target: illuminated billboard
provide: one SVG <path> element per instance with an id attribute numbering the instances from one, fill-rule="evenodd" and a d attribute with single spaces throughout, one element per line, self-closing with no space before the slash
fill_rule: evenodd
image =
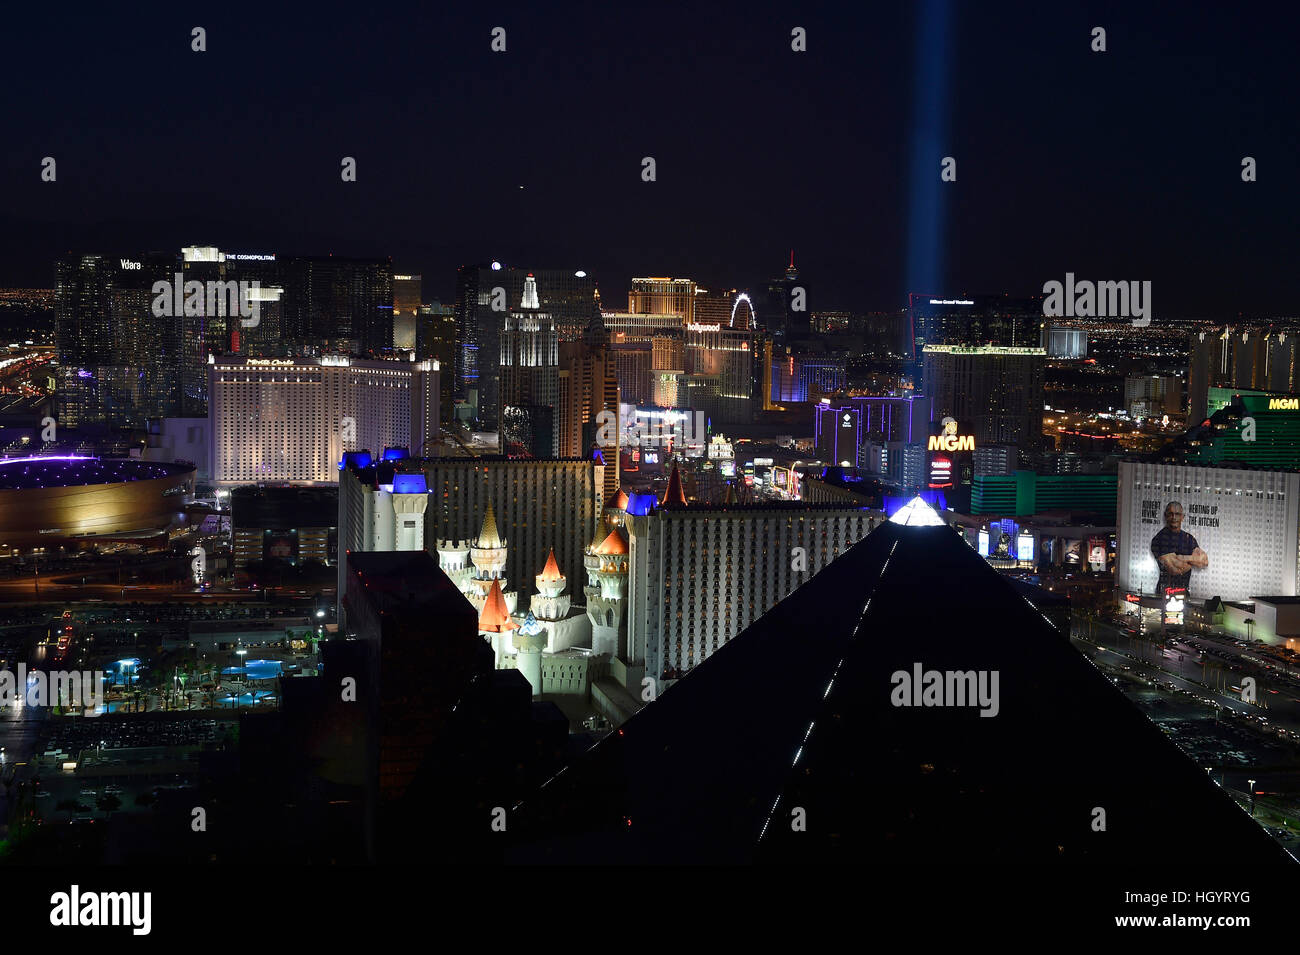
<path id="1" fill-rule="evenodd" d="M 1300 538 L 1300 474 L 1289 472 L 1130 462 L 1120 462 L 1119 477 L 1117 585 L 1123 591 L 1164 596 L 1170 589 L 1183 591 L 1192 601 L 1217 595 L 1225 600 L 1241 600 L 1262 595 L 1295 596 L 1297 592 L 1297 542 Z"/>
<path id="2" fill-rule="evenodd" d="M 930 461 L 929 488 L 945 488 L 953 486 L 952 473 L 953 464 L 950 458 L 940 455 L 935 455 Z"/>
<path id="3" fill-rule="evenodd" d="M 1099 537 L 1088 538 L 1088 562 L 1089 570 L 1100 573 L 1106 571 L 1107 561 L 1106 540 Z"/>
<path id="4" fill-rule="evenodd" d="M 1163 621 L 1165 625 L 1172 625 L 1179 626 L 1183 624 L 1186 593 L 1182 588 L 1167 588 L 1161 599 L 1163 604 Z"/>

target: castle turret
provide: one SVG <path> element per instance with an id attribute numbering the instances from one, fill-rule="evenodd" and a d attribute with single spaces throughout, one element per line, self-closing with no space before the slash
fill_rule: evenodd
<path id="1" fill-rule="evenodd" d="M 469 547 L 469 558 L 472 565 L 472 571 L 456 582 L 470 603 L 481 611 L 493 582 L 498 584 L 509 613 L 515 613 L 518 597 L 516 592 L 508 589 L 508 581 L 504 571 L 508 554 L 506 543 L 499 534 L 492 505 L 489 500 L 481 532 L 478 537 Z"/>
<path id="2" fill-rule="evenodd" d="M 494 579 L 491 583 L 479 615 L 479 631 L 491 644 L 494 652 L 495 664 L 499 667 L 506 648 L 506 640 L 511 631 L 517 630 L 519 625 L 511 618 L 499 581 Z"/>
<path id="3" fill-rule="evenodd" d="M 470 557 L 480 579 L 504 579 L 504 569 L 507 558 L 507 550 L 505 542 L 499 535 L 491 502 L 489 501 L 480 535 L 470 550 Z"/>
<path id="4" fill-rule="evenodd" d="M 527 614 L 523 625 L 513 632 L 513 645 L 516 652 L 516 666 L 529 682 L 532 687 L 534 697 L 542 694 L 542 653 L 547 641 L 547 633 L 530 610 Z"/>
<path id="5" fill-rule="evenodd" d="M 567 617 L 571 604 L 571 597 L 564 593 L 567 586 L 567 580 L 560 572 L 552 549 L 542 573 L 536 576 L 535 582 L 538 593 L 532 596 L 530 602 L 531 612 L 537 619 L 548 622 L 556 622 Z"/>
<path id="6" fill-rule="evenodd" d="M 619 529 L 612 529 L 602 542 L 589 550 L 584 561 L 588 570 L 589 582 L 584 591 L 588 616 L 592 625 L 592 650 L 596 653 L 605 653 L 625 659 L 626 649 L 625 617 L 629 556 L 628 546 Z"/>
<path id="7" fill-rule="evenodd" d="M 472 568 L 468 563 L 470 547 L 468 543 L 460 540 L 439 539 L 436 546 L 440 569 L 464 592 L 462 581 L 472 575 Z"/>

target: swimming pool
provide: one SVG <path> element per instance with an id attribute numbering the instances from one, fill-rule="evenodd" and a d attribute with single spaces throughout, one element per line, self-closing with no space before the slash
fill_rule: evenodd
<path id="1" fill-rule="evenodd" d="M 273 679 L 281 675 L 284 669 L 281 662 L 277 660 L 249 660 L 241 667 L 234 666 L 223 668 L 222 673 L 227 675 L 244 674 L 251 680 L 264 680 Z"/>

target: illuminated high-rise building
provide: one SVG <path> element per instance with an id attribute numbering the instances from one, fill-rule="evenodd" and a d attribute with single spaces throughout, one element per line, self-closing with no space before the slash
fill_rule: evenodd
<path id="1" fill-rule="evenodd" d="M 619 487 L 619 454 L 621 443 L 621 429 L 619 421 L 619 394 L 616 357 L 609 347 L 609 334 L 599 316 L 595 315 L 581 341 L 561 344 L 560 349 L 560 401 L 558 411 L 559 457 L 591 457 L 598 454 L 604 466 L 602 491 L 605 500 L 613 500 Z"/>
<path id="2" fill-rule="evenodd" d="M 422 276 L 410 274 L 393 274 L 393 317 L 394 327 L 393 347 L 400 350 L 414 350 L 416 346 L 418 315 L 422 304 Z"/>
<path id="3" fill-rule="evenodd" d="M 286 306 L 290 304 L 285 295 L 286 276 L 293 266 L 288 262 L 281 263 L 274 254 L 227 252 L 212 246 L 190 246 L 182 248 L 178 272 L 184 282 L 202 282 L 206 288 L 232 290 L 249 306 L 256 302 L 256 317 L 236 315 L 226 295 L 202 296 L 193 315 L 187 307 L 172 320 L 178 324 L 181 347 L 180 380 L 184 416 L 201 416 L 207 412 L 208 358 L 212 355 L 239 354 L 256 358 L 285 356 L 290 352 L 286 341 Z"/>
<path id="4" fill-rule="evenodd" d="M 393 269 L 390 259 L 321 256 L 296 258 L 285 264 L 287 336 L 296 341 L 309 342 L 326 348 L 346 344 L 348 349 L 364 356 L 378 356 L 393 348 Z"/>
<path id="5" fill-rule="evenodd" d="M 814 402 L 843 390 L 847 381 L 844 359 L 822 355 L 801 355 L 788 354 L 773 360 L 771 364 L 771 399 L 775 402 Z"/>
<path id="6" fill-rule="evenodd" d="M 599 314 L 594 280 L 583 270 L 547 269 L 522 269 L 493 262 L 489 264 L 463 266 L 458 270 L 456 303 L 457 349 L 457 393 L 466 398 L 475 409 L 479 424 L 487 430 L 497 429 L 500 407 L 500 368 L 498 364 L 506 315 L 514 304 L 523 301 L 525 281 L 530 274 L 534 278 L 539 310 L 551 316 L 559 342 L 576 341 L 594 316 Z"/>
<path id="7" fill-rule="evenodd" d="M 436 302 L 430 305 L 421 307 L 417 315 L 415 352 L 418 360 L 433 359 L 444 370 L 440 377 L 442 414 L 450 415 L 456 388 L 457 330 L 455 308 Z"/>
<path id="8" fill-rule="evenodd" d="M 688 393 L 684 406 L 701 411 L 720 422 L 746 422 L 752 418 L 751 389 L 752 334 L 748 329 L 735 329 L 723 326 L 697 324 L 686 326 L 684 346 Z"/>
<path id="9" fill-rule="evenodd" d="M 1189 423 L 1200 423 L 1207 414 L 1207 397 L 1211 387 L 1237 388 L 1289 393 L 1300 390 L 1297 345 L 1300 339 L 1295 330 L 1225 326 L 1221 329 L 1193 333 L 1190 342 L 1190 364 L 1188 380 Z"/>
<path id="10" fill-rule="evenodd" d="M 559 342 L 554 317 L 541 309 L 535 278 L 530 273 L 526 278 L 519 306 L 507 313 L 500 338 L 499 372 L 500 376 L 499 400 L 500 408 L 498 421 L 504 426 L 511 409 L 536 408 L 555 408 L 559 406 Z M 545 422 L 545 440 L 543 440 L 541 414 L 539 410 L 531 414 L 525 443 L 535 455 L 550 457 L 559 453 L 559 439 L 549 421 Z"/>
<path id="11" fill-rule="evenodd" d="M 610 341 L 615 344 L 648 342 L 657 337 L 677 335 L 679 338 L 684 327 L 684 318 L 679 314 L 621 313 L 604 311 L 601 317 L 610 334 Z"/>
<path id="12" fill-rule="evenodd" d="M 165 281 L 170 285 L 177 270 L 177 256 L 165 253 L 123 256 L 85 255 L 61 259 L 56 265 L 55 292 L 55 345 L 59 368 L 57 376 L 58 422 L 67 426 L 95 423 L 118 427 L 142 428 L 149 417 L 181 416 L 184 412 L 181 389 L 182 318 L 155 317 L 152 310 L 154 282 Z"/>
<path id="13" fill-rule="evenodd" d="M 774 406 L 772 389 L 773 343 L 772 333 L 767 329 L 760 327 L 753 329 L 751 341 L 751 407 L 754 412 L 773 410 Z"/>
<path id="14" fill-rule="evenodd" d="M 670 682 L 685 675 L 868 533 L 884 516 L 857 506 L 790 503 L 711 505 L 684 505 L 679 491 L 676 501 L 627 516 L 629 567 L 626 580 L 627 632 L 626 664 L 644 666 L 647 677 Z M 802 548 L 808 562 L 802 569 L 790 559 L 796 548 Z"/>
<path id="15" fill-rule="evenodd" d="M 438 432 L 440 368 L 433 362 L 376 361 L 332 356 L 316 359 L 254 359 L 230 356 L 211 360 L 209 371 L 211 461 L 214 482 L 241 483 L 262 481 L 337 482 L 339 464 L 345 452 L 393 447 L 420 448 Z"/>
<path id="16" fill-rule="evenodd" d="M 931 420 L 937 422 L 948 416 L 956 420 L 962 433 L 974 437 L 976 446 L 983 444 L 1015 445 L 1023 449 L 1036 448 L 1042 441 L 1043 386 L 1046 355 L 1045 349 L 1038 347 L 927 345 L 923 351 L 926 391 L 931 400 Z"/>
<path id="17" fill-rule="evenodd" d="M 929 345 L 1035 347 L 1041 344 L 1043 319 L 1041 298 L 1014 299 L 1007 296 L 952 296 L 913 294 L 909 296 L 910 338 L 913 361 L 922 362 L 924 348 Z"/>
<path id="18" fill-rule="evenodd" d="M 652 373 L 653 348 L 650 343 L 631 343 L 613 344 L 609 346 L 614 356 L 620 393 L 620 400 L 625 403 L 639 405 L 648 405 L 653 402 Z"/>
<path id="19" fill-rule="evenodd" d="M 655 336 L 651 343 L 651 404 L 661 407 L 675 408 L 680 406 L 685 389 L 681 381 L 686 372 L 683 334 L 676 334 Z"/>
<path id="20" fill-rule="evenodd" d="M 628 301 L 628 312 L 655 315 L 681 315 L 684 326 L 695 323 L 695 310 L 698 288 L 695 280 L 669 277 L 633 278 Z"/>

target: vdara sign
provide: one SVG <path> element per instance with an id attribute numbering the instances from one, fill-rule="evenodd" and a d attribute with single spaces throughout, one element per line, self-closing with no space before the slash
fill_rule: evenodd
<path id="1" fill-rule="evenodd" d="M 1300 410 L 1300 398 L 1269 398 L 1268 410 Z"/>

